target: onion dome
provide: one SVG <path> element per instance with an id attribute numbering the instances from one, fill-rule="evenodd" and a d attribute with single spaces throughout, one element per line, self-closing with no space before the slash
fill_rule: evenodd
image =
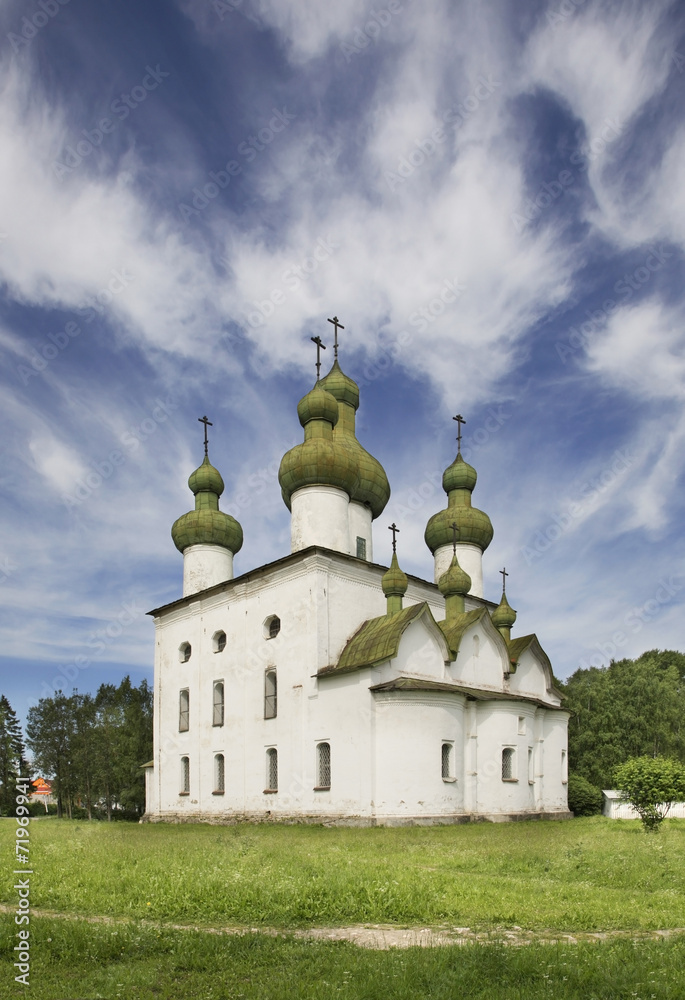
<path id="1" fill-rule="evenodd" d="M 339 419 L 339 409 L 337 399 L 322 387 L 321 381 L 298 403 L 298 416 L 305 431 L 305 439 L 303 443 L 294 447 L 283 456 L 279 471 L 279 479 L 285 504 L 290 508 L 292 494 L 298 489 L 312 485 L 325 485 L 343 489 L 351 497 L 358 485 L 359 479 L 357 464 L 347 448 L 342 447 L 334 440 L 333 429 Z"/>
<path id="2" fill-rule="evenodd" d="M 218 470 L 210 464 L 206 454 L 201 466 L 192 473 L 188 481 L 189 487 L 195 496 L 195 510 L 184 514 L 175 521 L 171 530 L 172 538 L 177 548 L 182 552 L 190 546 L 198 544 L 208 544 L 221 546 L 235 554 L 241 549 L 243 542 L 243 533 L 241 525 L 231 516 L 219 510 L 218 501 L 224 490 L 224 482 Z"/>
<path id="3" fill-rule="evenodd" d="M 446 597 L 456 595 L 466 596 L 470 590 L 472 582 L 471 577 L 463 570 L 459 564 L 455 553 L 448 569 L 440 578 L 438 582 L 438 587 L 442 595 Z"/>
<path id="4" fill-rule="evenodd" d="M 325 388 L 339 402 L 340 418 L 334 432 L 334 441 L 347 449 L 356 464 L 359 478 L 357 486 L 350 498 L 354 501 L 369 507 L 374 519 L 382 513 L 390 497 L 390 488 L 387 476 L 381 464 L 361 446 L 355 435 L 355 413 L 359 406 L 359 388 L 352 379 L 343 373 L 336 359 L 329 373 L 318 384 Z"/>
<path id="5" fill-rule="evenodd" d="M 511 608 L 507 600 L 505 592 L 503 592 L 500 604 L 491 614 L 492 621 L 495 626 L 506 638 L 510 638 L 510 629 L 515 624 L 517 617 L 515 610 Z"/>
<path id="6" fill-rule="evenodd" d="M 448 508 L 431 516 L 425 531 L 425 540 L 432 553 L 442 546 L 451 544 L 453 540 L 452 524 L 456 522 L 458 529 L 458 544 L 476 544 L 483 552 L 488 547 L 493 537 L 493 527 L 487 514 L 472 506 L 471 494 L 477 479 L 476 471 L 458 453 L 456 459 L 445 471 L 443 477 L 443 487 L 448 495 Z"/>
<path id="7" fill-rule="evenodd" d="M 390 567 L 382 577 L 382 588 L 387 600 L 387 614 L 392 615 L 402 611 L 403 605 L 403 598 L 406 593 L 408 585 L 408 579 L 406 575 L 399 566 L 395 550 L 393 555 Z"/>

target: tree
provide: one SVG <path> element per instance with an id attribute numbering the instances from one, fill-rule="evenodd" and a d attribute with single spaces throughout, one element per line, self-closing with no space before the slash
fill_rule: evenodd
<path id="1" fill-rule="evenodd" d="M 685 800 L 685 766 L 679 761 L 670 758 L 643 756 L 629 759 L 615 769 L 614 781 L 624 800 L 630 802 L 638 813 L 646 831 L 656 831 L 667 814 L 673 802 Z"/>
<path id="2" fill-rule="evenodd" d="M 57 798 L 57 813 L 60 818 L 66 805 L 68 815 L 71 819 L 76 776 L 74 767 L 75 735 L 76 727 L 74 698 L 69 698 L 60 691 L 52 698 L 44 698 L 29 709 L 26 728 L 27 742 L 33 753 L 35 763 L 47 775 L 54 777 L 54 788 Z"/>
<path id="3" fill-rule="evenodd" d="M 0 815 L 14 815 L 14 810 L 16 793 L 15 786 L 19 777 L 28 777 L 24 746 L 21 730 L 17 717 L 6 696 L 2 695 L 0 699 Z"/>
<path id="4" fill-rule="evenodd" d="M 601 790 L 586 780 L 582 775 L 574 774 L 569 774 L 568 783 L 568 806 L 575 816 L 587 816 L 601 813 L 603 797 Z"/>

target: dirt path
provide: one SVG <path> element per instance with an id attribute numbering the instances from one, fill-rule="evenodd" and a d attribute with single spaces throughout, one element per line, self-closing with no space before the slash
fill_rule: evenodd
<path id="1" fill-rule="evenodd" d="M 572 944 L 619 939 L 639 941 L 653 940 L 685 934 L 685 928 L 654 930 L 617 930 L 586 932 L 531 931 L 516 927 L 507 929 L 499 928 L 485 932 L 474 932 L 470 928 L 444 926 L 403 928 L 391 925 L 354 925 L 342 927 L 316 927 L 307 929 L 287 930 L 264 927 L 242 927 L 236 926 L 208 927 L 195 924 L 183 924 L 131 918 L 104 916 L 83 916 L 40 909 L 31 909 L 32 916 L 109 925 L 128 924 L 134 922 L 146 927 L 199 932 L 223 935 L 239 935 L 253 933 L 326 941 L 346 941 L 361 947 L 379 950 L 420 946 L 427 947 L 433 946 L 501 943 L 510 946 L 524 946 L 532 943 L 553 944 Z M 0 913 L 14 913 L 17 907 L 0 903 Z"/>

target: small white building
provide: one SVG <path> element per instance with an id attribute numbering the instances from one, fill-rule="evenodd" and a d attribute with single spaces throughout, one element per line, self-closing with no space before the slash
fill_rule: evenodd
<path id="1" fill-rule="evenodd" d="M 354 434 L 359 388 L 338 366 L 334 366 L 297 405 L 306 439 L 284 456 L 279 474 L 284 500 L 291 511 L 291 553 L 234 577 L 233 558 L 243 543 L 241 526 L 217 507 L 225 484 L 207 457 L 189 479 L 196 509 L 175 521 L 171 534 L 184 559 L 184 597 L 155 611 L 154 758 L 146 770 L 146 820 L 297 820 L 357 824 L 450 823 L 479 818 L 567 817 L 567 720 L 548 658 L 534 635 L 510 638 L 516 615 L 503 594 L 498 606 L 483 597 L 482 554 L 494 535 L 489 518 L 470 504 L 477 473 L 459 454 L 442 477 L 448 505 L 428 521 L 425 539 L 434 557 L 434 582 L 403 574 L 394 551 L 389 569 L 373 561 L 372 523 L 386 506 L 391 490 L 381 465 L 361 447 Z"/>
<path id="2" fill-rule="evenodd" d="M 620 791 L 614 790 L 603 790 L 602 814 L 613 819 L 640 819 L 639 814 L 630 803 L 622 799 Z M 681 802 L 675 802 L 671 804 L 667 816 L 670 818 L 685 818 L 685 803 Z"/>

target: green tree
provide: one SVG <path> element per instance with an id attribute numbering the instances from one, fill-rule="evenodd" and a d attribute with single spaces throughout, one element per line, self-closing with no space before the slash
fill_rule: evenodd
<path id="1" fill-rule="evenodd" d="M 15 787 L 18 777 L 29 777 L 21 729 L 16 715 L 5 695 L 0 695 L 0 815 L 13 815 L 16 795 Z"/>
<path id="2" fill-rule="evenodd" d="M 623 798 L 630 803 L 638 813 L 646 831 L 656 831 L 667 814 L 673 801 L 685 801 L 685 767 L 680 761 L 669 758 L 642 756 L 629 759 L 616 768 L 614 774 L 614 781 Z"/>
<path id="3" fill-rule="evenodd" d="M 69 698 L 60 691 L 53 697 L 40 699 L 39 703 L 29 709 L 26 728 L 27 742 L 33 754 L 35 765 L 53 779 L 54 790 L 57 798 L 57 813 L 60 818 L 66 805 L 67 814 L 71 818 L 75 789 L 75 775 L 74 761 L 76 724 L 75 717 L 75 702 L 73 696 Z"/>

